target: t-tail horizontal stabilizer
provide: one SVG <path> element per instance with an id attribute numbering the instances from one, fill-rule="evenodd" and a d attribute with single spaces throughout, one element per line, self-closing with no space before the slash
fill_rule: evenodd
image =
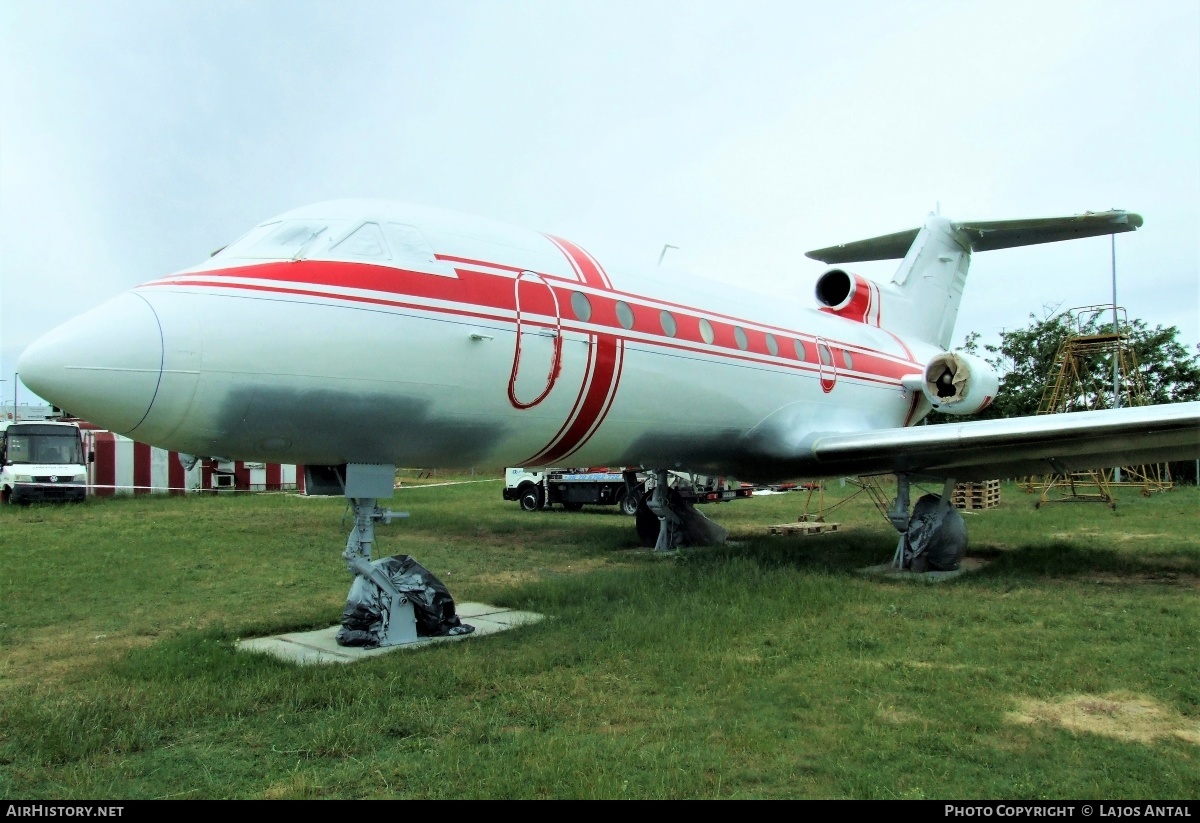
<path id="1" fill-rule="evenodd" d="M 962 237 L 971 251 L 985 251 L 1133 231 L 1144 223 L 1140 215 L 1120 210 L 1103 212 L 1090 212 L 1077 216 L 990 221 L 949 222 L 949 227 Z M 807 252 L 806 257 L 829 264 L 835 264 L 904 258 L 922 229 L 912 229 L 868 239 L 856 241 Z"/>
<path id="2" fill-rule="evenodd" d="M 949 345 L 966 280 L 972 252 L 1046 243 L 1131 231 L 1141 226 L 1143 221 L 1139 215 L 1119 210 L 1065 217 L 973 222 L 955 222 L 935 214 L 928 215 L 924 227 L 807 252 L 810 258 L 833 264 L 903 258 L 890 284 L 880 284 L 879 295 L 881 325 L 896 333 L 935 344 L 944 349 Z M 852 279 L 846 272 L 837 277 Z"/>

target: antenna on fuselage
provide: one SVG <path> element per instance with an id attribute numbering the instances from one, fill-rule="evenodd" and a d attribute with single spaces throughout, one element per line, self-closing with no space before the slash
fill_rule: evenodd
<path id="1" fill-rule="evenodd" d="M 658 265 L 662 266 L 661 265 L 664 257 L 668 249 L 674 249 L 678 250 L 679 247 L 669 244 L 664 244 L 663 248 L 658 259 Z"/>

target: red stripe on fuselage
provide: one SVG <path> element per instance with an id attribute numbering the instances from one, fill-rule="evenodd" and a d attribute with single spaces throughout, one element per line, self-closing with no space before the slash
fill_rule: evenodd
<path id="1" fill-rule="evenodd" d="M 892 332 L 886 329 L 882 329 L 898 343 L 905 353 L 905 355 L 912 365 L 920 367 L 915 361 L 915 356 L 909 348 L 899 336 Z"/>
<path id="2" fill-rule="evenodd" d="M 197 286 L 291 295 L 453 315 L 458 317 L 507 323 L 515 322 L 507 313 L 515 311 L 511 278 L 472 273 L 474 282 L 466 289 L 456 279 L 415 272 L 408 272 L 420 281 L 439 280 L 458 285 L 460 292 L 449 292 L 445 283 L 434 283 L 425 288 L 402 289 L 395 284 L 389 284 L 388 291 L 396 294 L 469 305 L 471 309 L 324 291 L 317 289 L 294 288 L 254 283 L 220 282 L 227 277 L 253 277 L 260 280 L 276 279 L 267 265 L 199 273 L 194 276 L 160 280 L 144 285 L 153 287 Z M 724 339 L 732 336 L 732 326 L 715 324 L 722 345 L 708 346 L 701 341 L 698 329 L 693 336 L 688 330 L 696 324 L 694 317 L 680 317 L 677 336 L 654 335 L 648 340 L 622 335 L 626 342 L 729 360 L 806 372 L 817 372 L 817 364 L 788 357 L 771 357 L 740 352 Z M 888 332 L 908 354 L 907 362 L 897 362 L 893 355 L 847 346 L 854 353 L 856 368 L 844 375 L 871 382 L 892 383 L 920 368 L 901 339 Z M 369 290 L 365 282 L 323 275 L 318 270 L 306 281 L 299 280 L 293 268 L 302 264 L 289 264 L 286 282 L 305 282 L 311 285 Z M 789 341 L 793 338 L 802 340 L 812 349 L 814 338 L 783 329 L 790 337 L 780 341 L 781 352 L 790 349 Z M 567 320 L 563 325 L 564 330 L 590 334 L 596 333 Z M 560 304 L 569 304 L 569 290 L 563 289 L 559 294 Z M 554 313 L 551 306 L 538 306 L 539 312 Z M 551 328 L 553 323 L 522 321 Z M 602 306 L 596 305 L 596 314 L 600 314 Z M 486 309 L 494 309 L 497 313 L 486 313 Z M 609 306 L 603 313 L 612 313 Z"/>
<path id="3" fill-rule="evenodd" d="M 573 267 L 580 273 L 585 283 L 589 285 L 611 291 L 611 283 L 597 261 L 583 249 L 570 241 L 550 235 L 544 235 L 559 247 L 572 263 Z"/>
<path id="4" fill-rule="evenodd" d="M 518 273 L 525 269 L 504 264 L 493 263 L 491 262 L 449 255 L 435 254 L 435 259 L 442 261 L 454 263 L 460 263 L 480 266 Z"/>
<path id="5" fill-rule="evenodd" d="M 581 381 L 579 390 L 570 412 L 560 428 L 550 440 L 550 445 L 542 449 L 543 453 L 558 444 L 570 425 L 576 420 L 582 404 L 586 395 L 586 391 L 594 377 L 594 373 L 596 362 L 594 355 L 596 347 L 593 341 L 589 341 L 586 364 L 584 370 L 584 376 Z M 534 460 L 540 458 L 540 454 L 528 459 L 527 464 L 532 465 Z"/>
<path id="6" fill-rule="evenodd" d="M 603 423 L 615 400 L 616 394 L 616 390 L 619 385 L 623 369 L 625 348 L 624 340 L 618 340 L 616 371 L 615 377 L 612 383 L 612 389 L 607 398 L 603 409 L 596 422 L 585 438 L 585 443 L 596 432 Z"/>
<path id="7" fill-rule="evenodd" d="M 457 269 L 459 277 L 448 277 L 429 273 L 368 264 L 333 261 L 300 261 L 262 264 L 207 271 L 154 281 L 149 286 L 194 285 L 222 285 L 253 290 L 265 288 L 261 285 L 202 282 L 208 278 L 242 278 L 369 291 L 469 305 L 469 309 L 451 309 L 452 313 L 481 318 L 490 317 L 478 310 L 494 309 L 507 313 L 516 310 L 511 276 Z M 721 348 L 733 348 L 732 326 L 743 325 L 752 336 L 752 349 L 757 350 L 765 328 L 813 344 L 813 335 L 724 315 L 720 313 L 656 299 L 650 301 L 635 294 L 604 288 L 604 295 L 595 295 L 593 322 L 606 324 L 617 299 L 627 298 L 639 321 L 633 329 L 655 336 L 654 344 L 670 345 L 674 340 L 702 344 L 697 325 L 701 317 L 711 319 Z M 673 339 L 661 334 L 647 318 L 657 318 L 657 305 L 672 306 L 688 313 L 677 317 L 678 333 Z M 438 311 L 443 309 L 403 301 L 397 302 L 359 295 L 338 295 L 299 289 L 291 293 Z M 555 288 L 560 306 L 570 305 L 570 280 L 547 274 L 540 276 Z M 554 302 L 547 291 L 521 310 L 552 317 Z M 900 359 L 893 355 L 830 339 L 832 343 L 883 361 Z M 905 352 L 907 363 L 896 363 L 907 375 L 914 355 L 897 335 L 887 332 Z M 586 265 L 579 266 L 585 277 L 608 279 L 600 270 L 585 274 L 594 264 L 590 258 L 580 257 Z M 613 333 L 624 336 L 615 322 Z M 495 316 L 506 321 L 511 317 Z"/>
<path id="8" fill-rule="evenodd" d="M 610 408 L 616 393 L 620 374 L 619 365 L 624 343 L 613 334 L 594 333 L 590 334 L 590 348 L 595 350 L 595 369 L 585 376 L 581 389 L 582 405 L 576 400 L 579 411 L 570 418 L 565 433 L 556 436 L 527 462 L 532 465 L 550 465 L 576 451 L 589 440 Z M 587 285 L 606 290 L 611 289 L 611 282 L 596 260 L 579 246 L 564 239 L 546 235 L 564 254 Z"/>
<path id="9" fill-rule="evenodd" d="M 583 405 L 578 415 L 558 442 L 547 447 L 529 461 L 529 465 L 550 465 L 580 448 L 591 436 L 609 407 L 615 394 L 619 372 L 617 368 L 620 347 L 617 339 L 609 335 L 600 335 L 595 344 L 597 365 L 594 376 L 587 388 Z"/>
<path id="10" fill-rule="evenodd" d="M 903 427 L 908 427 L 912 424 L 920 401 L 922 397 L 921 392 L 914 392 L 909 407 L 908 411 L 903 424 Z"/>

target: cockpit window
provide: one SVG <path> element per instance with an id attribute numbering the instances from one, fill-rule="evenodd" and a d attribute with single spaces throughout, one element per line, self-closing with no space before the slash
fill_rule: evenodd
<path id="1" fill-rule="evenodd" d="M 398 258 L 424 262 L 433 262 L 435 258 L 433 250 L 429 243 L 417 228 L 409 225 L 394 223 L 387 223 L 386 228 L 387 236 L 392 248 L 393 252 Z"/>
<path id="2" fill-rule="evenodd" d="M 385 260 L 390 259 L 380 228 L 377 223 L 365 223 L 347 237 L 336 244 L 331 250 L 332 255 L 339 257 L 348 257 L 360 259 Z"/>
<path id="3" fill-rule="evenodd" d="M 213 252 L 211 256 L 215 257 L 219 255 L 230 257 L 244 257 L 247 250 L 253 247 L 281 224 L 278 220 L 256 227 L 225 246 Z"/>
<path id="4" fill-rule="evenodd" d="M 339 219 L 299 218 L 274 221 L 260 225 L 212 255 L 220 260 L 233 258 L 267 260 L 341 260 L 370 262 L 402 268 L 409 267 L 440 276 L 456 277 L 452 265 L 438 260 L 431 245 L 420 230 L 412 225 L 398 223 Z"/>
<path id="5" fill-rule="evenodd" d="M 275 259 L 297 259 L 303 256 L 330 227 L 328 221 L 308 220 L 292 220 L 281 223 L 277 229 L 239 255 L 245 257 Z"/>

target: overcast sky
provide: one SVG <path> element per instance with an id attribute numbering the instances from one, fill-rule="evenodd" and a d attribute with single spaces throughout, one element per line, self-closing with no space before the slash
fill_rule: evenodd
<path id="1" fill-rule="evenodd" d="M 299 205 L 339 197 L 380 197 L 445 207 L 563 235 L 591 250 L 654 262 L 666 242 L 671 266 L 764 289 L 808 294 L 823 265 L 802 257 L 805 250 L 917 226 L 936 207 L 953 219 L 1033 218 L 1121 207 L 1144 215 L 1145 227 L 1116 239 L 1118 302 L 1152 325 L 1176 325 L 1189 349 L 1200 343 L 1200 5 L 1194 1 L 819 2 L 554 0 L 297 2 L 0 0 L 0 378 L 0 394 L 11 398 L 17 356 L 34 338 L 92 306 L 144 281 L 193 265 L 258 222 Z M 989 340 L 1046 309 L 1111 302 L 1110 240 L 1096 239 L 976 255 L 953 342 L 974 329 Z M 886 282 L 894 263 L 852 267 Z"/>

